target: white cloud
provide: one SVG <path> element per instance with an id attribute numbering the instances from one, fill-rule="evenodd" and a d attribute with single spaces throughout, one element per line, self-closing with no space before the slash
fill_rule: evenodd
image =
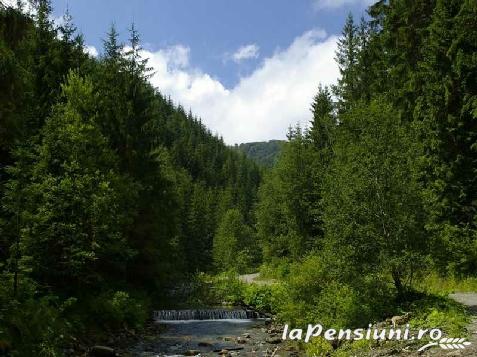
<path id="1" fill-rule="evenodd" d="M 22 5 L 23 9 L 26 13 L 31 14 L 35 13 L 35 10 L 27 0 L 21 0 L 20 2 Z M 17 8 L 17 5 L 18 1 L 16 0 L 0 0 L 0 3 L 3 3 L 5 6 L 10 7 Z"/>
<path id="2" fill-rule="evenodd" d="M 323 9 L 336 9 L 345 6 L 349 6 L 357 4 L 363 6 L 369 6 L 377 1 L 375 0 L 314 0 L 313 4 L 314 8 L 318 10 Z"/>
<path id="3" fill-rule="evenodd" d="M 85 47 L 84 45 L 83 51 L 93 57 L 98 57 L 99 54 L 97 49 L 93 46 L 86 45 Z"/>
<path id="4" fill-rule="evenodd" d="M 338 76 L 338 70 L 333 58 L 337 40 L 335 36 L 326 37 L 324 31 L 313 30 L 305 33 L 295 39 L 287 49 L 276 51 L 274 55 L 265 59 L 259 67 L 250 75 L 241 79 L 235 87 L 228 89 L 217 79 L 189 65 L 189 49 L 181 45 L 172 47 L 155 52 L 143 51 L 143 56 L 149 58 L 149 65 L 155 70 L 151 81 L 164 95 L 170 95 L 175 102 L 183 105 L 187 111 L 190 107 L 213 132 L 219 133 L 228 144 L 284 138 L 288 127 L 297 123 L 305 125 L 311 120 L 310 104 L 320 82 L 326 85 L 335 83 Z"/>
<path id="5" fill-rule="evenodd" d="M 9 7 L 16 7 L 17 3 L 17 0 L 0 0 L 0 4 L 1 3 L 6 6 Z"/>
<path id="6" fill-rule="evenodd" d="M 241 47 L 232 55 L 232 59 L 236 62 L 238 63 L 244 60 L 254 58 L 258 58 L 259 54 L 259 46 L 256 44 L 248 44 L 250 45 L 245 45 Z"/>

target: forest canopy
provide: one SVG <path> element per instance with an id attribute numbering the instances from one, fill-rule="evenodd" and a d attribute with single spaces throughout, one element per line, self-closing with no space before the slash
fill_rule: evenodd
<path id="1" fill-rule="evenodd" d="M 142 328 L 153 304 L 171 304 L 169 293 L 194 282 L 203 274 L 251 273 L 258 270 L 280 281 L 274 291 L 254 291 L 242 299 L 273 312 L 281 320 L 302 324 L 319 322 L 332 327 L 366 326 L 370 321 L 381 321 L 401 307 L 413 305 L 417 282 L 431 272 L 444 278 L 463 279 L 477 275 L 477 1 L 473 0 L 381 0 L 372 5 L 360 22 L 349 15 L 337 44 L 336 59 L 341 76 L 331 88 L 317 83 L 308 126 L 291 126 L 285 142 L 252 143 L 230 148 L 195 116 L 150 85 L 151 69 L 141 56 L 141 38 L 133 23 L 128 30 L 129 42 L 121 44 L 116 27 L 105 29 L 104 46 L 98 59 L 90 56 L 68 12 L 60 26 L 52 22 L 50 0 L 36 0 L 34 14 L 0 4 L 0 354 L 8 348 L 18 355 L 57 355 L 68 334 L 101 334 L 105 329 Z"/>

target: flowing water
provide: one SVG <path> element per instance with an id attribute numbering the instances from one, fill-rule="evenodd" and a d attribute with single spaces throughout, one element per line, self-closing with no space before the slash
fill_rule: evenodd
<path id="1" fill-rule="evenodd" d="M 259 317 L 257 313 L 251 310 L 239 309 L 191 309 L 189 310 L 160 310 L 154 312 L 154 319 L 158 322 L 172 321 L 211 320 L 244 320 L 257 318 Z"/>
<path id="2" fill-rule="evenodd" d="M 238 352 L 242 355 L 249 355 L 254 351 L 263 351 L 269 347 L 264 342 L 268 336 L 265 327 L 265 320 L 258 318 L 257 313 L 250 310 L 240 309 L 191 309 L 187 310 L 162 310 L 154 312 L 154 320 L 164 329 L 158 336 L 150 336 L 139 343 L 131 352 L 136 356 L 176 356 L 192 350 L 200 351 L 201 356 L 217 356 L 217 351 L 224 349 Z"/>

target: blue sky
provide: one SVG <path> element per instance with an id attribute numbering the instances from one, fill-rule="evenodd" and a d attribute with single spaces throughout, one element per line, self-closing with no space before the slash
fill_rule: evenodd
<path id="1" fill-rule="evenodd" d="M 205 72 L 210 73 L 218 78 L 228 87 L 235 85 L 241 77 L 248 74 L 266 57 L 272 55 L 277 48 L 287 48 L 296 37 L 313 28 L 323 29 L 332 35 L 340 32 L 347 12 L 351 11 L 359 18 L 363 11 L 365 2 L 357 1 L 345 1 L 343 6 L 326 6 L 320 9 L 316 5 L 319 1 L 307 0 L 132 0 L 53 0 L 55 16 L 60 16 L 68 5 L 76 23 L 85 36 L 87 43 L 96 47 L 101 48 L 101 40 L 113 21 L 126 41 L 127 29 L 133 20 L 140 32 L 146 48 L 153 50 L 182 43 L 190 48 L 191 62 Z M 260 56 L 238 64 L 233 61 L 224 61 L 224 53 L 236 51 L 240 46 L 251 43 L 259 45 Z M 339 4 L 340 0 L 328 2 Z"/>
<path id="2" fill-rule="evenodd" d="M 339 73 L 333 60 L 336 41 L 348 13 L 352 12 L 358 20 L 373 0 L 52 0 L 55 18 L 59 18 L 68 6 L 78 28 L 84 35 L 91 54 L 101 53 L 102 39 L 113 22 L 124 40 L 128 39 L 127 29 L 133 21 L 141 34 L 145 55 L 156 72 L 151 81 L 159 90 L 201 117 L 203 121 L 212 131 L 222 135 L 227 144 L 284 138 L 288 127 L 297 123 L 307 124 L 311 116 L 309 109 L 311 101 L 319 83 L 333 84 Z"/>

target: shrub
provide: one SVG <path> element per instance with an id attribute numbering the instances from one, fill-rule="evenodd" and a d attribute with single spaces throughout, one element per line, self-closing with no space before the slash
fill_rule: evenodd
<path id="1" fill-rule="evenodd" d="M 240 281 L 236 273 L 232 272 L 227 272 L 219 275 L 213 279 L 213 285 L 214 295 L 216 300 L 222 303 L 227 303 L 233 305 L 241 303 L 244 299 L 245 284 Z"/>
<path id="2" fill-rule="evenodd" d="M 277 313 L 280 309 L 281 305 L 284 300 L 285 290 L 282 284 L 262 285 L 255 284 L 251 284 L 246 286 L 244 293 L 244 303 L 256 309 L 257 311 L 265 313 Z"/>
<path id="3" fill-rule="evenodd" d="M 290 267 L 291 265 L 288 258 L 272 258 L 270 262 L 263 264 L 260 268 L 260 276 L 264 278 L 279 279 L 283 279 L 287 277 L 290 273 Z"/>
<path id="4" fill-rule="evenodd" d="M 312 338 L 309 342 L 304 345 L 306 355 L 311 357 L 326 356 L 330 355 L 333 351 L 333 348 L 329 341 L 321 337 L 315 337 L 317 338 Z"/>
<path id="5" fill-rule="evenodd" d="M 383 277 L 377 276 L 365 276 L 357 278 L 353 283 L 340 282 L 333 279 L 326 270 L 321 258 L 315 255 L 310 255 L 301 262 L 292 265 L 290 274 L 285 281 L 285 287 L 286 293 L 282 294 L 277 310 L 279 318 L 284 321 L 304 326 L 309 323 L 321 323 L 326 327 L 347 328 L 365 326 L 369 323 L 375 321 L 391 313 L 388 297 L 392 294 Z"/>
<path id="6" fill-rule="evenodd" d="M 95 315 L 103 324 L 116 328 L 121 327 L 125 324 L 131 327 L 140 328 L 144 323 L 147 318 L 147 304 L 131 297 L 127 292 L 121 291 L 111 291 L 103 294 L 93 300 L 91 308 L 92 311 Z"/>
<path id="7" fill-rule="evenodd" d="M 434 328 L 438 328 L 442 330 L 451 337 L 458 336 L 465 334 L 465 327 L 469 321 L 464 307 L 448 298 L 429 295 L 430 296 L 425 296 L 411 303 L 408 308 L 412 313 L 413 318 L 410 320 L 411 327 Z"/>
<path id="8" fill-rule="evenodd" d="M 18 289 L 17 299 L 12 299 L 13 294 L 12 287 L 12 274 L 1 274 L 0 279 L 0 340 L 3 348 L 11 349 L 13 355 L 24 356 L 37 356 L 52 357 L 61 356 L 60 350 L 65 338 L 70 330 L 70 325 L 64 317 L 65 310 L 75 302 L 73 298 L 62 303 L 56 296 L 47 296 L 39 297 L 35 296 L 36 284 L 24 276 Z"/>

